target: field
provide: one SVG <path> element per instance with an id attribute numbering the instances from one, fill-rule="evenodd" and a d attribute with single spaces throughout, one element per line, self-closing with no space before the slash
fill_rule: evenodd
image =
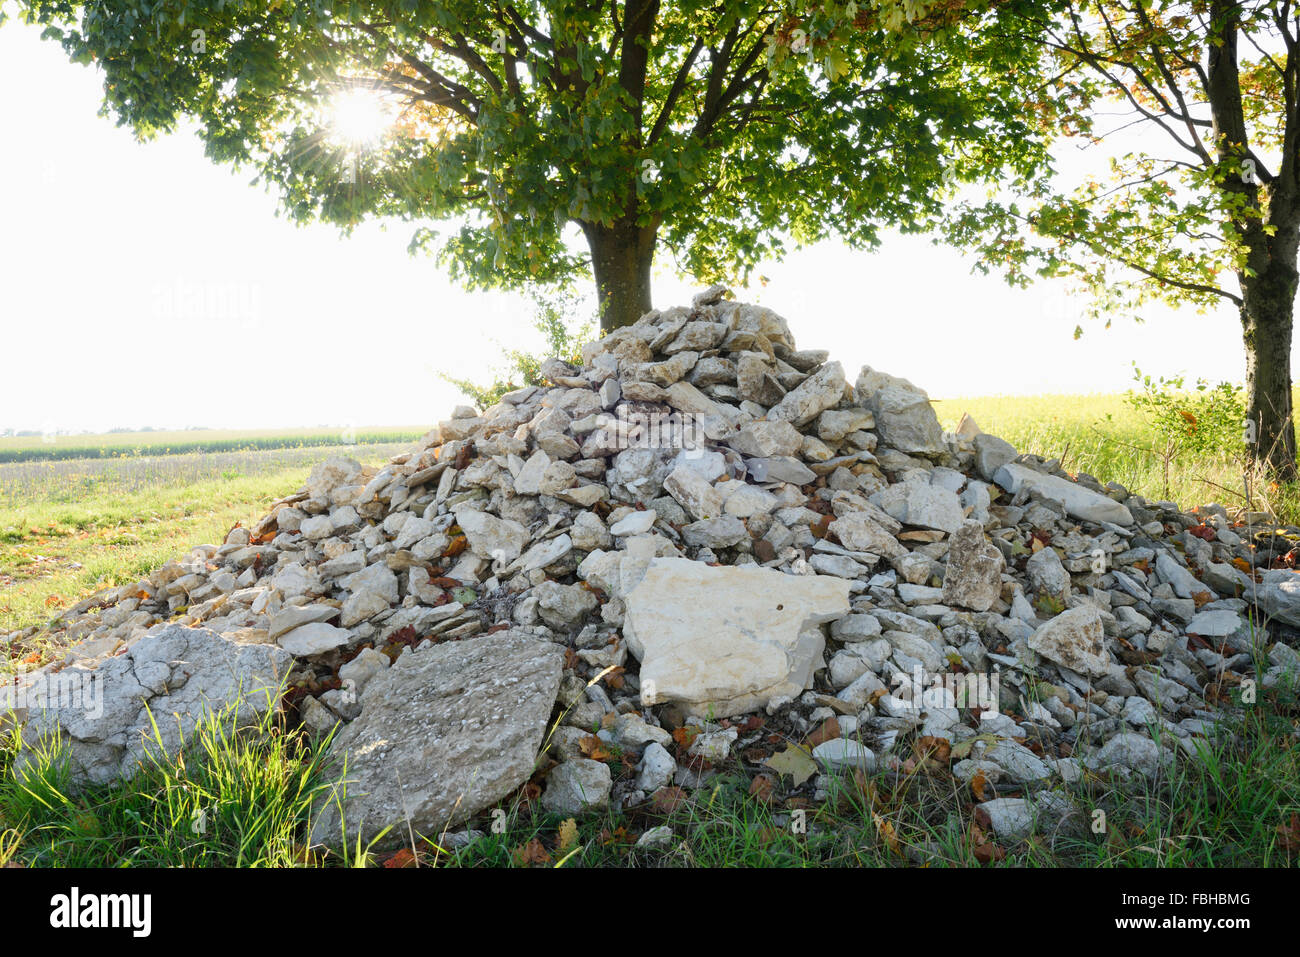
<path id="1" fill-rule="evenodd" d="M 97 590 L 138 578 L 196 544 L 219 542 L 234 524 L 258 519 L 271 501 L 300 487 L 314 463 L 335 454 L 347 454 L 367 464 L 380 464 L 410 445 L 409 441 L 372 444 L 305 446 L 231 452 L 27 462 L 0 464 L 0 631 L 14 630 L 49 619 L 60 609 Z"/>
<path id="2" fill-rule="evenodd" d="M 1020 450 L 1058 459 L 1069 472 L 1087 472 L 1102 482 L 1115 481 L 1149 499 L 1173 501 L 1186 510 L 1211 501 L 1230 507 L 1247 506 L 1243 462 L 1231 449 L 1216 454 L 1176 455 L 1165 462 L 1165 441 L 1120 394 L 1062 395 L 956 398 L 939 400 L 934 403 L 944 429 L 955 429 L 963 413 L 969 413 L 983 431 L 1005 438 Z M 1251 487 L 1249 507 L 1273 511 L 1280 520 L 1293 524 L 1300 522 L 1300 510 L 1289 491 Z"/>
<path id="3" fill-rule="evenodd" d="M 191 453 L 212 453 L 273 450 L 330 446 L 342 444 L 371 444 L 389 442 L 408 442 L 423 434 L 425 427 L 319 427 L 290 431 L 281 430 L 258 430 L 236 431 L 196 429 L 177 431 L 124 432 L 101 434 L 2 436 L 0 440 L 0 463 L 177 455 Z"/>

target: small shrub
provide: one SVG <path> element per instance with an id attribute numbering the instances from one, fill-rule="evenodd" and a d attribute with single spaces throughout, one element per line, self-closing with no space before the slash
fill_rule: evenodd
<path id="1" fill-rule="evenodd" d="M 543 335 L 546 344 L 544 353 L 536 354 L 522 350 L 502 347 L 509 365 L 496 373 L 491 384 L 481 385 L 441 372 L 439 376 L 459 389 L 482 410 L 495 405 L 505 393 L 527 386 L 541 385 L 540 365 L 547 358 L 554 357 L 581 366 L 583 344 L 595 337 L 598 326 L 593 318 L 582 319 L 577 316 L 581 305 L 572 293 L 561 291 L 557 293 L 534 293 L 535 312 L 533 327 Z"/>
<path id="2" fill-rule="evenodd" d="M 1243 444 L 1243 422 L 1246 415 L 1242 387 L 1226 381 L 1213 385 L 1200 378 L 1189 391 L 1183 375 L 1153 378 L 1142 373 L 1134 363 L 1134 379 L 1141 389 L 1127 392 L 1126 400 L 1173 448 L 1174 454 L 1221 454 L 1240 451 Z"/>

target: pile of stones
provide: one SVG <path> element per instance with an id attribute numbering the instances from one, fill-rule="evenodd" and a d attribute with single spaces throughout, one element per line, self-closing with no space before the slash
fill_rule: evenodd
<path id="1" fill-rule="evenodd" d="M 14 648 L 55 635 L 67 656 L 19 673 L 0 695 L 30 745 L 61 731 L 78 783 L 132 775 L 150 747 L 180 747 L 203 715 L 237 713 L 241 723 L 278 707 L 348 761 L 347 793 L 321 805 L 312 836 L 321 844 L 379 833 L 444 835 L 526 788 L 544 810 L 566 815 L 608 805 L 642 806 L 664 788 L 700 788 L 724 768 L 772 775 L 781 788 L 822 795 L 837 772 L 896 770 L 920 737 L 952 746 L 951 774 L 1013 791 L 980 805 L 998 836 L 1013 839 L 1071 816 L 1061 788 L 1090 773 L 1157 779 L 1229 728 L 1243 700 L 1300 672 L 1292 626 L 1300 626 L 1300 576 L 1278 561 L 1295 544 L 1283 530 L 1254 528 L 1267 517 L 1205 506 L 1189 514 L 1017 450 L 967 420 L 944 434 L 924 390 L 867 366 L 852 383 L 825 351 L 797 350 L 786 321 L 767 308 L 730 301 L 715 286 L 684 307 L 656 311 L 584 348 L 581 368 L 552 358 L 540 368 L 546 385 L 515 390 L 484 411 L 460 407 L 407 453 L 374 470 L 342 457 L 319 463 L 301 490 L 275 503 L 261 520 L 125 586 L 92 596 L 49 625 L 0 637 Z M 819 774 L 789 777 L 768 763 L 802 741 Z"/>

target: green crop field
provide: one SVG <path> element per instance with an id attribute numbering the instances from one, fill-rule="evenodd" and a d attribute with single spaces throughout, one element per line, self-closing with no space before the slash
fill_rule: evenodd
<path id="1" fill-rule="evenodd" d="M 0 631 L 19 629 L 48 619 L 64 607 L 97 590 L 138 578 L 197 544 L 219 542 L 236 522 L 250 523 L 265 513 L 268 503 L 301 487 L 314 463 L 337 453 L 351 456 L 366 464 L 380 464 L 410 446 L 410 441 L 341 445 L 335 443 L 212 453 L 193 453 L 0 463 Z M 267 433 L 253 434 L 225 433 L 229 442 L 289 440 L 290 435 Z M 373 434 L 422 435 L 426 429 L 386 429 Z M 111 446 L 120 450 L 130 446 L 123 440 Z"/>
<path id="2" fill-rule="evenodd" d="M 427 432 L 427 426 L 351 427 L 321 427 L 286 430 L 209 430 L 157 431 L 62 435 L 20 435 L 0 437 L 0 463 L 174 455 L 190 453 L 215 453 L 321 447 L 355 443 L 365 445 L 380 443 L 412 441 Z"/>

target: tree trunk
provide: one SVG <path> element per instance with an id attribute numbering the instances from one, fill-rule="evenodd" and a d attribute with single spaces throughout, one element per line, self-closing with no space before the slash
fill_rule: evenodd
<path id="1" fill-rule="evenodd" d="M 1241 317 L 1247 360 L 1246 376 L 1247 414 L 1246 438 L 1255 440 L 1250 447 L 1250 455 L 1255 464 L 1264 468 L 1276 480 L 1286 482 L 1297 480 L 1295 431 L 1293 421 L 1290 360 L 1293 325 L 1293 308 L 1297 287 L 1297 271 L 1293 264 L 1279 264 L 1275 259 L 1266 269 L 1244 281 Z"/>
<path id="2" fill-rule="evenodd" d="M 1295 432 L 1292 417 L 1290 362 L 1294 303 L 1297 287 L 1297 226 L 1295 150 L 1297 140 L 1292 113 L 1288 108 L 1282 164 L 1278 175 L 1266 184 L 1231 172 L 1220 181 L 1230 203 L 1232 225 L 1247 247 L 1246 266 L 1237 273 L 1242 293 L 1240 311 L 1246 355 L 1247 421 L 1244 435 L 1252 462 L 1278 481 L 1289 482 L 1297 479 Z M 1238 36 L 1243 19 L 1241 5 L 1233 0 L 1210 0 L 1211 34 L 1206 48 L 1208 77 L 1207 92 L 1213 123 L 1213 139 L 1219 160 L 1233 170 L 1251 157 L 1238 60 Z"/>
<path id="3" fill-rule="evenodd" d="M 650 276 L 657 231 L 651 226 L 641 227 L 632 222 L 622 221 L 611 227 L 582 223 L 589 246 L 598 295 L 602 335 L 635 322 L 645 313 L 652 310 Z"/>

